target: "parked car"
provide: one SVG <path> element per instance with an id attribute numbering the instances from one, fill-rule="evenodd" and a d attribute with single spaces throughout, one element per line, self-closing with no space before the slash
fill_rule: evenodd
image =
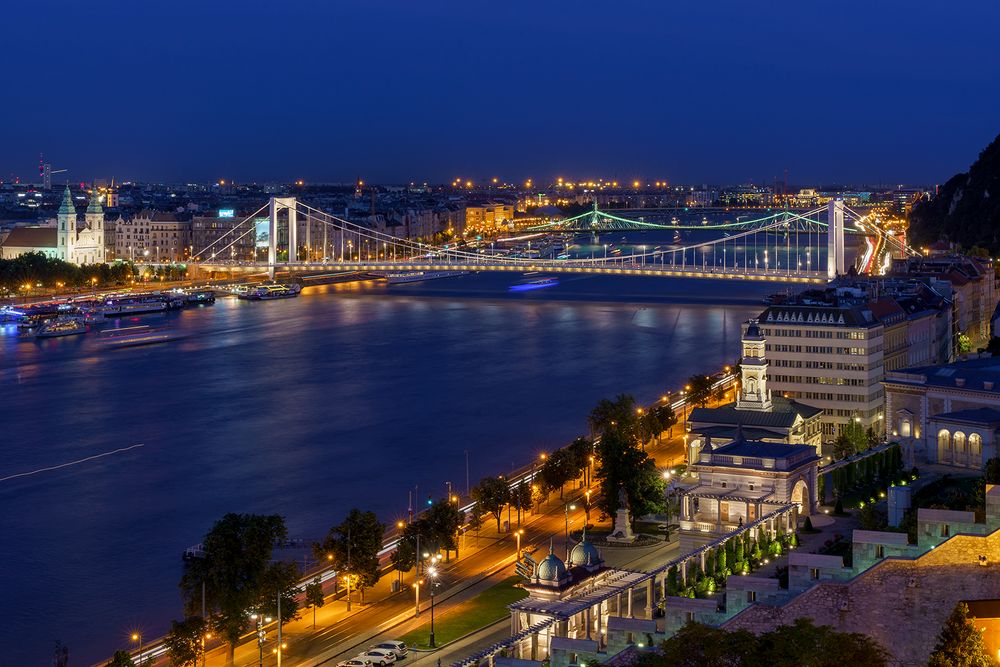
<path id="1" fill-rule="evenodd" d="M 395 655 L 397 659 L 405 658 L 408 653 L 408 649 L 405 643 L 397 640 L 390 640 L 376 644 L 370 648 L 374 649 L 379 649 L 392 651 Z"/>
<path id="2" fill-rule="evenodd" d="M 372 664 L 369 660 L 363 659 L 359 656 L 348 660 L 342 661 L 337 664 L 337 667 L 372 667 Z"/>
<path id="3" fill-rule="evenodd" d="M 390 665 L 396 661 L 396 656 L 395 651 L 378 648 L 373 648 L 357 656 L 357 659 L 369 660 L 374 666 L 383 667 L 386 665 Z"/>

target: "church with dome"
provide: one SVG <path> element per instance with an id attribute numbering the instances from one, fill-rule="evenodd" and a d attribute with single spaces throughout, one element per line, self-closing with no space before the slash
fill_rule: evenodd
<path id="1" fill-rule="evenodd" d="M 768 387 L 769 363 L 766 356 L 767 343 L 760 330 L 757 319 L 748 322 L 741 340 L 742 352 L 738 393 L 735 401 L 713 408 L 705 407 L 693 408 L 688 419 L 689 438 L 687 456 L 689 464 L 698 463 L 700 451 L 706 444 L 731 441 L 737 438 L 760 441 L 813 446 L 820 453 L 822 435 L 821 418 L 823 410 L 791 399 L 773 395 Z"/>
<path id="2" fill-rule="evenodd" d="M 78 215 L 69 185 L 67 184 L 54 226 L 26 226 L 14 227 L 0 246 L 0 257 L 10 259 L 32 252 L 39 252 L 47 256 L 77 264 L 87 264 L 104 263 L 107 259 L 105 237 L 105 216 L 99 193 L 95 187 L 85 212 L 83 227 L 79 225 Z"/>

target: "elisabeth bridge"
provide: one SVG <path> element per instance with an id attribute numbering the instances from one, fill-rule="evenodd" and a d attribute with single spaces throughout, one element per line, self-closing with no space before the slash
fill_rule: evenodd
<path id="1" fill-rule="evenodd" d="M 224 271 L 234 274 L 312 273 L 325 271 L 362 272 L 377 275 L 413 271 L 528 272 L 764 281 L 821 284 L 846 273 L 845 234 L 857 234 L 863 239 L 854 268 L 863 273 L 877 273 L 892 254 L 903 256 L 917 253 L 880 227 L 872 217 L 861 214 L 835 199 L 829 205 L 802 212 L 784 210 L 751 219 L 718 224 L 660 223 L 624 218 L 595 208 L 576 216 L 528 228 L 518 238 L 464 246 L 453 243 L 434 245 L 395 236 L 323 211 L 293 197 L 274 197 L 209 245 L 193 253 L 193 264 L 203 271 Z M 630 245 L 631 253 L 622 255 L 622 249 L 595 245 L 588 256 L 532 257 L 531 240 L 553 235 L 674 230 L 673 244 Z M 680 233 L 711 232 L 719 238 L 684 243 Z M 528 252 L 515 252 L 508 241 L 527 240 Z M 323 230 L 322 245 L 311 238 L 314 228 Z M 248 245 L 253 246 L 253 258 L 244 259 L 239 256 Z M 267 261 L 258 261 L 258 247 L 267 249 Z"/>

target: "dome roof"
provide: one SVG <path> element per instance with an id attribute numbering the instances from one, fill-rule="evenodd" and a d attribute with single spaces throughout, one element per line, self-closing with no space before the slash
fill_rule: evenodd
<path id="1" fill-rule="evenodd" d="M 587 539 L 586 532 L 584 529 L 581 541 L 574 546 L 570 555 L 570 566 L 581 566 L 596 565 L 602 561 L 599 552 L 594 544 Z"/>
<path id="2" fill-rule="evenodd" d="M 745 336 L 746 339 L 753 338 L 757 338 L 761 337 L 760 329 L 759 328 L 757 319 L 750 319 L 748 327 Z"/>
<path id="3" fill-rule="evenodd" d="M 566 567 L 562 560 L 557 557 L 554 553 L 554 549 L 550 545 L 550 553 L 537 565 L 537 578 L 541 581 L 554 582 L 558 582 L 566 576 Z"/>

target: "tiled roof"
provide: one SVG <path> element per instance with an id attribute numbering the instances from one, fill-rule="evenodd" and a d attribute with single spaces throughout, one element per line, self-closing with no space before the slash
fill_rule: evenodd
<path id="1" fill-rule="evenodd" d="M 736 402 L 715 408 L 694 408 L 689 416 L 689 422 L 698 422 L 716 424 L 725 424 L 779 428 L 789 428 L 795 423 L 796 415 L 806 419 L 822 413 L 822 409 L 804 404 L 784 397 L 772 397 L 772 407 L 771 411 L 746 410 L 736 409 Z"/>
<path id="2" fill-rule="evenodd" d="M 5 247 L 54 248 L 57 246 L 57 229 L 53 227 L 14 227 L 1 245 Z"/>
<path id="3" fill-rule="evenodd" d="M 965 422 L 990 425 L 1000 423 L 1000 410 L 992 408 L 985 407 L 983 408 L 969 409 L 934 415 L 931 419 L 948 421 Z"/>
<path id="4" fill-rule="evenodd" d="M 883 383 L 890 384 L 943 387 L 975 391 L 988 391 L 1000 394 L 1000 357 L 987 357 L 934 366 L 906 368 L 888 372 Z"/>

